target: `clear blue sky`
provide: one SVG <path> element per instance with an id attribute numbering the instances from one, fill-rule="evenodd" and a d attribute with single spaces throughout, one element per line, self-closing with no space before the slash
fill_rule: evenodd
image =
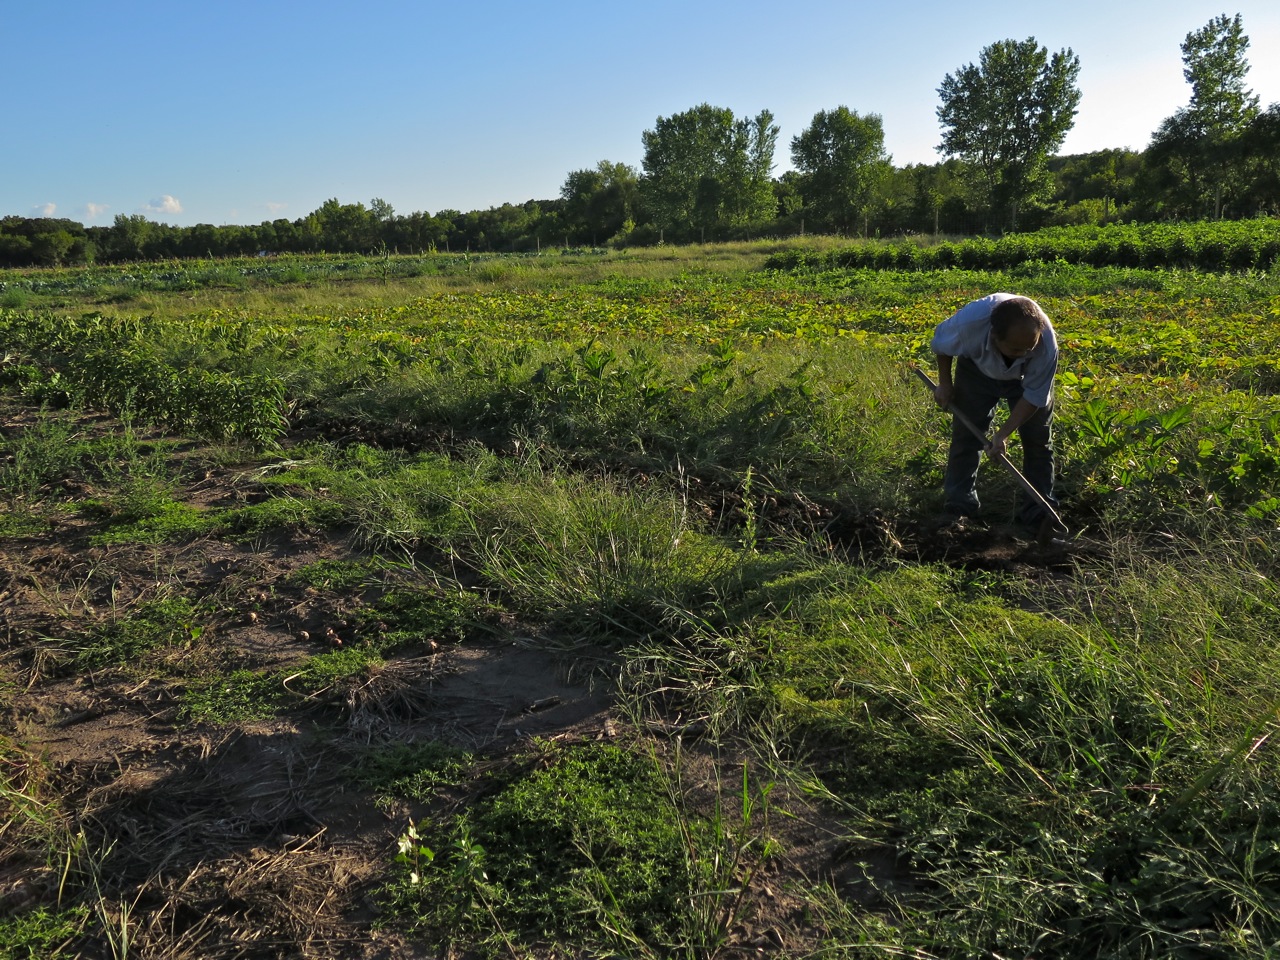
<path id="1" fill-rule="evenodd" d="M 641 134 L 658 120 L 705 102 L 747 117 L 769 108 L 781 128 L 775 174 L 790 168 L 789 145 L 819 111 L 840 106 L 883 116 L 887 149 L 897 165 L 938 160 L 937 86 L 993 41 L 1033 37 L 1053 52 L 1069 46 L 1081 59 L 1082 104 L 1064 153 L 1146 145 L 1154 128 L 1190 98 L 1179 51 L 1183 37 L 1216 15 L 1241 13 L 1250 42 L 1248 83 L 1265 106 L 1280 100 L 1280 2 L 1240 0 L 1225 8 L 1212 0 L 1080 0 L 1076 2 L 909 2 L 698 0 L 512 2 L 207 0 L 201 3 L 139 0 L 0 0 L 3 142 L 0 146 L 0 215 L 67 217 L 91 225 L 108 225 L 120 213 L 181 225 L 247 223 L 304 216 L 332 197 L 346 203 L 385 199 L 399 213 L 469 210 L 557 196 L 567 174 L 606 159 L 642 167 Z"/>

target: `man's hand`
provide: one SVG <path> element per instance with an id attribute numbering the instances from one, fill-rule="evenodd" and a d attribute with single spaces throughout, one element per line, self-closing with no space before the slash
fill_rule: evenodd
<path id="1" fill-rule="evenodd" d="M 1020 398 L 1011 411 L 1009 416 L 1000 428 L 988 441 L 985 447 L 987 454 L 992 457 L 1007 456 L 1007 444 L 1010 436 L 1041 409 L 1024 399 Z"/>

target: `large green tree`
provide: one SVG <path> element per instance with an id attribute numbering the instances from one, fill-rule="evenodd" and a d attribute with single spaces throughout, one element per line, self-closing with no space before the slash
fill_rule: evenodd
<path id="1" fill-rule="evenodd" d="M 1135 181 L 1142 168 L 1142 153 L 1116 148 L 1054 158 L 1049 165 L 1055 181 L 1054 199 L 1060 205 L 1056 223 L 1105 223 L 1120 217 L 1132 201 Z"/>
<path id="2" fill-rule="evenodd" d="M 1024 41 L 1002 40 L 982 49 L 978 64 L 971 63 L 946 76 L 938 90 L 942 102 L 936 113 L 945 130 L 939 152 L 962 159 L 977 169 L 988 202 L 993 209 L 1009 210 L 1009 224 L 1016 228 L 1020 206 L 1044 193 L 1048 189 L 1047 159 L 1057 151 L 1073 125 L 1081 95 L 1077 83 L 1080 61 L 1068 47 L 1052 55 L 1032 37 Z"/>
<path id="3" fill-rule="evenodd" d="M 108 258 L 117 261 L 141 260 L 154 253 L 151 247 L 160 225 L 150 221 L 142 214 L 129 215 L 117 214 L 114 219 L 109 235 Z"/>
<path id="4" fill-rule="evenodd" d="M 885 152 L 882 117 L 874 113 L 862 116 L 842 105 L 833 110 L 816 113 L 809 127 L 791 141 L 791 159 L 802 175 L 801 187 L 807 211 L 812 211 L 815 227 L 826 227 L 848 234 L 865 223 L 865 218 L 874 201 L 877 189 L 891 169 L 890 158 Z"/>
<path id="5" fill-rule="evenodd" d="M 561 189 L 561 197 L 564 202 L 562 225 L 568 239 L 578 243 L 588 242 L 594 245 L 604 242 L 623 231 L 628 222 L 634 222 L 638 201 L 639 181 L 637 172 L 630 165 L 601 160 L 594 169 L 574 171 L 568 175 Z"/>
<path id="6" fill-rule="evenodd" d="M 1275 216 L 1280 215 L 1280 103 L 1275 103 L 1256 117 L 1243 137 L 1243 154 L 1247 167 L 1248 188 L 1243 201 L 1247 204 L 1246 212 Z"/>
<path id="7" fill-rule="evenodd" d="M 766 109 L 754 118 L 736 119 L 731 110 L 705 104 L 667 118 L 659 117 L 654 129 L 642 133 L 644 147 L 642 196 L 653 222 L 662 230 L 687 237 L 717 238 L 729 231 L 766 224 L 777 216 L 771 174 L 779 129 Z"/>
<path id="8" fill-rule="evenodd" d="M 1159 168 L 1152 179 L 1169 193 L 1169 205 L 1178 213 L 1210 212 L 1214 218 L 1220 218 L 1231 199 L 1245 194 L 1245 139 L 1259 112 L 1259 100 L 1244 84 L 1249 65 L 1245 55 L 1250 44 L 1239 15 L 1230 18 L 1224 14 L 1210 20 L 1205 26 L 1187 34 L 1181 47 L 1185 78 L 1192 88 L 1190 103 L 1165 120 L 1153 136 L 1149 151 L 1150 161 Z"/>
<path id="9" fill-rule="evenodd" d="M 371 211 L 361 203 L 343 204 L 333 197 L 306 217 L 306 229 L 315 239 L 316 248 L 330 252 L 369 252 L 378 246 L 378 222 Z"/>

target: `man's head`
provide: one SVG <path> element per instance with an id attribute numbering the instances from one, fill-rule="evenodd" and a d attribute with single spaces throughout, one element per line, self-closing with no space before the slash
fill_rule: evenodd
<path id="1" fill-rule="evenodd" d="M 1011 359 L 1018 359 L 1031 353 L 1039 343 L 1044 328 L 1048 321 L 1042 309 L 1031 299 L 1024 297 L 1014 297 L 1001 301 L 993 310 L 991 316 L 992 333 L 996 348 L 1005 356 Z"/>

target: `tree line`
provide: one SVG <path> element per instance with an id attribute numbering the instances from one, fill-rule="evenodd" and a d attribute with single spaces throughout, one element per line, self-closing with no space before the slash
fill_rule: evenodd
<path id="1" fill-rule="evenodd" d="M 773 177 L 780 129 L 768 109 L 748 118 L 706 103 L 658 120 L 642 134 L 642 169 L 606 160 L 567 175 L 558 197 L 479 210 L 398 215 L 385 200 L 344 204 L 333 198 L 304 217 L 246 225 L 179 227 L 120 214 L 110 227 L 87 227 L 68 219 L 6 217 L 0 220 L 0 262 L 11 266 L 315 252 L 533 251 L 546 247 L 619 246 L 823 233 L 857 236 L 920 234 L 992 234 L 1051 225 L 1260 216 L 1280 213 L 1280 103 L 1263 110 L 1245 83 L 1249 42 L 1240 16 L 1222 15 L 1186 35 L 1181 50 L 1191 100 L 1160 125 L 1143 151 L 1116 149 L 1058 157 L 1080 104 L 1079 59 L 1069 48 L 1052 53 L 1034 39 L 996 41 L 941 82 L 937 115 L 943 130 L 939 163 L 895 166 L 884 148 L 883 117 L 839 106 L 816 114 L 808 127 L 789 142 L 793 169 Z"/>

